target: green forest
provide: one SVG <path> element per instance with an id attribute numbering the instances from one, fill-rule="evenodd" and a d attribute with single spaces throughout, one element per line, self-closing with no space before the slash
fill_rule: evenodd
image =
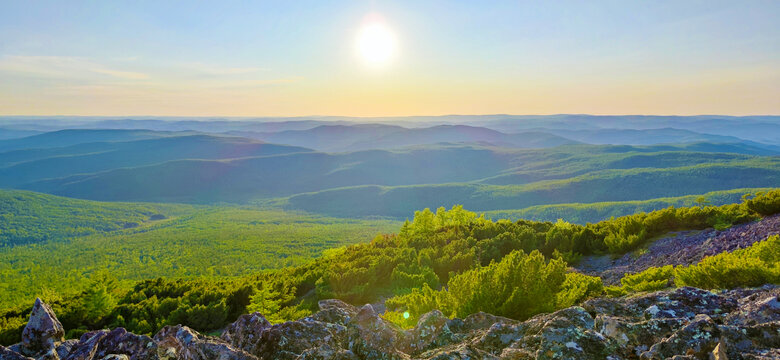
<path id="1" fill-rule="evenodd" d="M 412 326 L 420 315 L 436 307 L 449 316 L 463 316 L 480 310 L 517 319 L 569 306 L 596 295 L 616 295 L 671 286 L 695 285 L 706 288 L 723 288 L 754 285 L 760 282 L 778 282 L 779 239 L 775 236 L 739 252 L 706 258 L 699 264 L 687 267 L 653 269 L 624 278 L 620 287 L 605 287 L 599 278 L 572 272 L 568 266 L 587 254 L 623 254 L 638 248 L 653 238 L 672 231 L 714 228 L 722 229 L 780 212 L 780 189 L 743 196 L 742 203 L 716 206 L 673 207 L 580 225 L 563 221 L 551 222 L 492 220 L 457 206 L 415 212 L 413 219 L 402 224 L 395 234 L 378 235 L 371 241 L 323 250 L 318 258 L 278 269 L 263 270 L 239 277 L 217 277 L 181 278 L 181 274 L 134 282 L 117 278 L 116 272 L 97 269 L 80 282 L 64 281 L 73 287 L 59 289 L 43 288 L 4 305 L 0 315 L 0 343 L 7 344 L 18 339 L 34 296 L 40 296 L 51 304 L 71 337 L 76 337 L 89 329 L 122 326 L 133 332 L 150 334 L 166 324 L 184 324 L 201 331 L 215 331 L 247 311 L 261 311 L 274 322 L 303 317 L 312 312 L 320 299 L 337 298 L 353 304 L 371 303 L 385 298 L 389 311 L 383 316 L 403 327 Z M 719 275 L 702 278 L 702 273 Z"/>

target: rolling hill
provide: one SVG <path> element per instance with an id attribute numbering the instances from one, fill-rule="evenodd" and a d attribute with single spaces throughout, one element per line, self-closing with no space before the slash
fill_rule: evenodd
<path id="1" fill-rule="evenodd" d="M 97 129 L 82 130 L 80 129 L 67 129 L 56 131 L 43 133 L 26 137 L 4 140 L 0 141 L 0 151 L 6 151 L 24 149 L 51 148 L 61 147 L 84 143 L 94 142 L 117 141 L 125 141 L 156 138 L 175 135 L 174 133 L 143 130 L 119 130 Z"/>
<path id="2" fill-rule="evenodd" d="M 0 153 L 0 163 L 8 165 L 0 169 L 0 186 L 15 186 L 37 180 L 64 177 L 79 174 L 85 174 L 121 168 L 127 168 L 155 164 L 182 159 L 230 159 L 312 151 L 304 148 L 263 143 L 258 141 L 244 138 L 204 135 L 188 135 L 184 136 L 173 136 L 131 141 L 113 142 L 84 143 L 62 148 L 22 150 Z"/>
<path id="3" fill-rule="evenodd" d="M 0 178 L 8 183 L 14 179 L 23 179 L 13 185 L 19 188 L 78 198 L 109 201 L 165 201 L 204 203 L 221 201 L 244 202 L 260 198 L 271 198 L 355 186 L 396 186 L 454 184 L 467 188 L 501 185 L 520 185 L 553 180 L 563 180 L 593 173 L 618 177 L 640 168 L 654 169 L 661 174 L 665 168 L 680 168 L 702 164 L 723 164 L 720 177 L 731 171 L 737 171 L 746 161 L 756 168 L 769 167 L 769 172 L 756 173 L 755 184 L 746 186 L 772 186 L 774 158 L 739 154 L 684 151 L 666 151 L 675 147 L 588 146 L 580 145 L 559 147 L 554 149 L 510 149 L 490 147 L 457 145 L 441 145 L 406 148 L 402 150 L 376 150 L 342 153 L 297 152 L 275 155 L 212 160 L 200 159 L 176 160 L 132 167 L 128 161 L 138 159 L 137 155 L 119 162 L 104 161 L 97 164 L 91 160 L 104 154 L 75 156 L 67 159 L 70 163 L 56 157 L 19 164 L 0 170 Z M 652 197 L 684 195 L 728 188 L 697 188 L 693 184 L 690 193 L 656 194 Z M 108 170 L 90 173 L 85 170 L 100 164 L 116 166 Z M 55 171 L 80 171 L 86 173 L 54 177 Z M 154 150 L 140 160 L 160 161 Z M 51 167 L 34 165 L 49 162 Z M 618 200 L 594 198 L 590 201 Z M 512 206 L 495 208 L 517 209 Z M 56 166 L 59 161 L 68 166 Z M 461 202 L 461 197 L 449 201 Z M 636 200 L 641 198 L 627 198 L 621 200 Z M 676 176 L 684 176 L 679 170 Z"/>
<path id="4" fill-rule="evenodd" d="M 50 240 L 63 240 L 68 238 L 96 234 L 103 234 L 119 230 L 136 228 L 154 223 L 192 210 L 190 206 L 167 204 L 111 203 L 105 203 L 61 197 L 19 190 L 0 190 L 0 247 L 44 242 Z"/>
<path id="5" fill-rule="evenodd" d="M 575 144 L 579 142 L 548 133 L 538 132 L 527 132 L 516 134 L 507 134 L 486 128 L 463 125 L 443 125 L 421 128 L 407 128 L 393 125 L 375 124 L 357 124 L 355 125 L 324 125 L 305 130 L 293 130 L 269 133 L 230 132 L 229 134 L 240 135 L 275 143 L 309 147 L 322 151 L 356 151 L 372 149 L 391 149 L 419 145 L 428 145 L 440 143 L 476 143 L 501 147 L 518 148 L 544 148 Z"/>
<path id="6" fill-rule="evenodd" d="M 385 187 L 381 186 L 363 186 L 329 190 L 292 196 L 282 204 L 288 208 L 341 216 L 362 216 L 381 215 L 402 218 L 415 209 L 430 208 L 460 204 L 476 211 L 484 211 L 506 209 L 520 209 L 536 205 L 578 202 L 587 203 L 610 201 L 644 200 L 662 197 L 679 196 L 746 187 L 776 187 L 780 182 L 780 159 L 766 159 L 759 161 L 751 161 L 722 164 L 712 164 L 660 169 L 644 168 L 624 170 L 602 170 L 566 179 L 543 181 L 522 185 L 448 184 Z"/>

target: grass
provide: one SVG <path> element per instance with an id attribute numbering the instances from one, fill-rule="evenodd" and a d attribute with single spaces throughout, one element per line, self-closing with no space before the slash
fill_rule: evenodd
<path id="1" fill-rule="evenodd" d="M 95 233 L 84 236 L 51 237 L 43 242 L 0 248 L 0 307 L 26 300 L 45 289 L 60 291 L 76 289 L 94 273 L 107 270 L 122 280 L 137 280 L 158 277 L 226 277 L 244 275 L 262 270 L 303 264 L 320 255 L 324 250 L 367 241 L 377 234 L 395 231 L 400 226 L 399 222 L 379 219 L 367 220 L 335 218 L 281 210 L 263 210 L 255 207 L 209 206 L 176 208 L 179 212 L 167 219 L 143 224 L 135 228 Z"/>

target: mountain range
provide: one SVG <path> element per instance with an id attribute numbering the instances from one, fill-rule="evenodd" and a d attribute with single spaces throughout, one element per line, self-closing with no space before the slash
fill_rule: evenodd
<path id="1" fill-rule="evenodd" d="M 352 118 L 290 119 L 283 121 L 152 119 L 54 119 L 42 120 L 0 119 L 0 125 L 18 132 L 19 137 L 0 140 L 0 188 L 21 189 L 92 200 L 203 203 L 251 203 L 340 216 L 380 216 L 403 217 L 416 209 L 461 203 L 477 211 L 515 210 L 538 205 L 580 202 L 631 201 L 751 187 L 773 187 L 780 183 L 780 146 L 761 139 L 774 139 L 780 132 L 778 117 L 613 117 L 574 115 L 514 117 L 497 115 L 477 117 L 454 116 L 413 119 L 383 118 L 361 123 Z M 747 126 L 729 135 L 704 132 L 742 120 Z"/>

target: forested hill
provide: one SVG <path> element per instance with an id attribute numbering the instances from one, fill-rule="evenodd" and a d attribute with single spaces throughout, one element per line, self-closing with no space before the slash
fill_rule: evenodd
<path id="1" fill-rule="evenodd" d="M 221 202 L 243 203 L 289 196 L 276 202 L 291 209 L 342 216 L 392 216 L 402 218 L 415 209 L 460 203 L 479 211 L 516 209 L 539 204 L 636 200 L 687 195 L 749 187 L 770 187 L 778 183 L 778 162 L 776 157 L 764 155 L 770 150 L 737 144 L 707 144 L 628 146 L 573 145 L 546 149 L 516 149 L 463 144 L 433 145 L 392 150 L 373 150 L 343 153 L 321 153 L 298 147 L 269 144 L 242 138 L 201 135 L 169 136 L 154 139 L 80 144 L 62 148 L 19 150 L 0 153 L 0 186 L 31 190 L 65 196 L 96 200 L 210 203 Z M 372 201 L 360 202 L 365 196 Z"/>
<path id="2" fill-rule="evenodd" d="M 780 283 L 780 241 L 778 237 L 754 233 L 753 240 L 742 249 L 704 258 L 697 263 L 646 269 L 643 273 L 626 275 L 620 286 L 605 287 L 600 278 L 570 271 L 569 265 L 590 254 L 625 254 L 642 248 L 658 237 L 671 231 L 713 228 L 723 230 L 780 213 L 780 189 L 745 197 L 741 204 L 667 209 L 617 218 L 583 226 L 564 222 L 492 221 L 460 208 L 417 211 L 413 221 L 405 223 L 397 234 L 377 236 L 373 241 L 331 250 L 313 262 L 238 278 L 201 278 L 196 280 L 158 279 L 138 282 L 129 287 L 121 285 L 107 272 L 96 273 L 82 291 L 58 293 L 47 290 L 39 294 L 52 305 L 72 338 L 90 329 L 121 326 L 137 333 L 154 333 L 165 325 L 183 324 L 204 332 L 219 329 L 243 313 L 259 311 L 275 322 L 303 317 L 315 310 L 319 300 L 337 298 L 353 304 L 375 303 L 384 299 L 387 309 L 382 318 L 403 327 L 413 327 L 419 317 L 436 308 L 445 315 L 461 317 L 481 311 L 522 320 L 537 314 L 571 306 L 591 297 L 660 289 L 675 285 L 714 289 Z M 0 341 L 6 344 L 17 342 L 32 301 L 28 299 L 14 307 L 2 311 Z"/>
<path id="3" fill-rule="evenodd" d="M 60 197 L 18 190 L 0 190 L 0 247 L 33 243 L 40 243 L 50 240 L 61 241 L 73 237 L 104 233 L 125 229 L 131 229 L 149 225 L 187 212 L 189 207 L 169 204 L 104 203 Z"/>

